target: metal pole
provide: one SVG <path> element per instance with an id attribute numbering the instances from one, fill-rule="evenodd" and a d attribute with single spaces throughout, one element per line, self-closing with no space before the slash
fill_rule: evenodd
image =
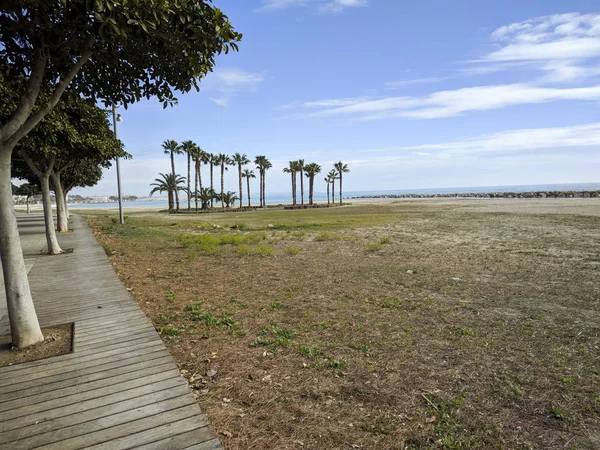
<path id="1" fill-rule="evenodd" d="M 118 157 L 116 157 L 117 182 L 118 188 L 119 215 L 120 219 L 120 225 L 124 224 L 124 218 L 122 200 L 121 182 L 120 169 L 120 161 Z M 114 104 L 112 108 L 113 122 L 113 128 L 115 136 L 118 140 L 117 133 L 116 107 Z"/>

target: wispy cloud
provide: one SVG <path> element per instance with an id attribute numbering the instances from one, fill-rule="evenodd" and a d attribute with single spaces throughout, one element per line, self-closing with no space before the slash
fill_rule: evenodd
<path id="1" fill-rule="evenodd" d="M 223 97 L 213 98 L 211 96 L 210 100 L 214 102 L 216 104 L 223 107 L 227 107 L 228 105 L 229 100 L 227 97 Z"/>
<path id="2" fill-rule="evenodd" d="M 424 84 L 435 83 L 447 79 L 447 77 L 424 77 L 426 78 L 410 79 L 387 82 L 385 83 L 386 89 L 391 90 L 403 88 L 403 87 L 418 84 Z"/>
<path id="3" fill-rule="evenodd" d="M 222 92 L 255 91 L 256 91 L 258 87 L 266 78 L 266 72 L 251 72 L 236 68 L 229 68 L 225 69 L 215 70 L 214 74 L 209 75 L 213 80 L 213 84 Z"/>
<path id="4" fill-rule="evenodd" d="M 337 13 L 342 11 L 347 8 L 358 7 L 362 7 L 368 5 L 368 0 L 263 0 L 263 6 L 257 9 L 258 12 L 264 12 L 282 10 L 299 7 L 310 8 L 322 13 Z"/>
<path id="5" fill-rule="evenodd" d="M 493 32 L 490 37 L 495 48 L 475 62 L 481 70 L 505 70 L 511 67 L 510 63 L 528 64 L 532 67 L 547 73 L 538 81 L 556 83 L 573 81 L 600 75 L 600 67 L 597 60 L 600 56 L 600 14 L 589 14 L 570 13 L 538 17 L 500 27 Z"/>
<path id="6" fill-rule="evenodd" d="M 480 86 L 435 92 L 422 97 L 412 96 L 388 97 L 363 101 L 362 100 L 340 99 L 340 103 L 347 102 L 340 106 L 336 106 L 336 99 L 303 103 L 304 107 L 313 107 L 316 111 L 300 114 L 301 117 L 330 117 L 343 116 L 361 120 L 371 120 L 391 118 L 435 119 L 457 116 L 470 111 L 479 111 L 503 108 L 516 105 L 542 103 L 563 100 L 600 101 L 600 86 L 577 88 L 555 88 L 541 87 L 525 84 L 510 84 L 504 85 Z"/>
<path id="7" fill-rule="evenodd" d="M 440 153 L 450 155 L 487 155 L 504 154 L 517 151 L 535 151 L 539 150 L 546 151 L 552 149 L 567 148 L 596 147 L 600 146 L 600 123 L 592 123 L 584 125 L 564 127 L 523 129 L 504 131 L 480 136 L 469 139 L 431 144 L 382 149 L 363 150 L 367 153 L 387 153 L 406 152 L 425 157 L 434 156 Z"/>

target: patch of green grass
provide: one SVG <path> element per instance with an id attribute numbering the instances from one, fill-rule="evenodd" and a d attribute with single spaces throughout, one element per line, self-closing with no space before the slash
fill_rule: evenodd
<path id="1" fill-rule="evenodd" d="M 263 244 L 256 246 L 253 253 L 256 255 L 263 257 L 268 257 L 273 256 L 275 252 L 273 248 L 267 245 Z"/>
<path id="2" fill-rule="evenodd" d="M 398 298 L 392 297 L 383 297 L 381 298 L 370 298 L 369 302 L 378 306 L 382 308 L 397 308 L 401 307 L 404 303 L 404 301 Z"/>
<path id="3" fill-rule="evenodd" d="M 552 405 L 551 408 L 551 412 L 553 416 L 554 417 L 558 419 L 563 420 L 565 417 L 565 412 L 561 406 L 557 405 Z"/>
<path id="4" fill-rule="evenodd" d="M 293 256 L 297 255 L 301 252 L 301 248 L 292 246 L 290 247 L 288 247 L 287 250 L 286 250 L 289 255 Z"/>
<path id="5" fill-rule="evenodd" d="M 273 309 L 283 309 L 288 307 L 287 305 L 281 302 L 277 301 L 270 303 L 270 308 Z"/>
<path id="6" fill-rule="evenodd" d="M 390 236 L 385 236 L 380 239 L 379 243 L 383 245 L 389 244 L 393 241 L 392 240 Z"/>
<path id="7" fill-rule="evenodd" d="M 474 336 L 475 334 L 474 330 L 472 328 L 459 326 L 451 326 L 450 328 L 453 332 L 463 336 Z"/>
<path id="8" fill-rule="evenodd" d="M 306 345 L 300 345 L 298 349 L 299 354 L 307 358 L 312 359 L 313 359 L 321 355 L 322 353 L 318 348 Z"/>
<path id="9" fill-rule="evenodd" d="M 273 344 L 274 342 L 274 340 L 269 338 L 256 338 L 250 345 L 254 347 L 265 346 L 269 346 Z"/>
<path id="10" fill-rule="evenodd" d="M 170 326 L 164 326 L 159 329 L 160 334 L 161 334 L 169 338 L 174 338 L 178 336 L 182 333 L 182 330 L 180 330 L 174 327 Z"/>
<path id="11" fill-rule="evenodd" d="M 333 234 L 329 232 L 324 232 L 317 234 L 314 239 L 314 240 L 318 242 L 331 241 L 336 241 L 341 239 L 342 238 L 338 235 Z"/>
<path id="12" fill-rule="evenodd" d="M 167 301 L 171 303 L 173 303 L 176 301 L 176 297 L 174 292 L 173 291 L 169 289 L 168 291 L 167 289 L 165 296 Z"/>
<path id="13" fill-rule="evenodd" d="M 378 243 L 369 243 L 366 248 L 367 252 L 372 252 L 372 253 L 380 251 L 383 247 L 382 244 Z"/>

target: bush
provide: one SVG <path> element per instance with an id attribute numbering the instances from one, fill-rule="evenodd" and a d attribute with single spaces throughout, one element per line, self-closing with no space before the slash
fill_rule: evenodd
<path id="1" fill-rule="evenodd" d="M 292 246 L 287 248 L 287 253 L 292 256 L 298 255 L 300 253 L 301 249 L 302 248 Z"/>

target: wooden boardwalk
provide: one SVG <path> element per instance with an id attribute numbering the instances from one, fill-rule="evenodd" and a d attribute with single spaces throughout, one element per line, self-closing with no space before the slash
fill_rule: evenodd
<path id="1" fill-rule="evenodd" d="M 91 231 L 79 216 L 73 216 L 74 232 L 58 236 L 62 249 L 73 248 L 75 252 L 54 256 L 38 255 L 44 244 L 43 217 L 30 215 L 19 218 L 24 251 L 30 272 L 29 277 L 37 311 L 42 327 L 75 322 L 74 353 L 29 363 L 0 368 L 0 449 L 55 449 L 64 450 L 85 448 L 114 450 L 135 448 L 154 449 L 222 449 L 221 444 L 208 425 L 185 381 L 180 375 L 176 365 L 153 327 L 116 275 L 103 249 L 96 241 Z M 3 287 L 0 296 L 0 336 L 9 333 L 8 319 L 3 312 L 5 297 Z"/>

